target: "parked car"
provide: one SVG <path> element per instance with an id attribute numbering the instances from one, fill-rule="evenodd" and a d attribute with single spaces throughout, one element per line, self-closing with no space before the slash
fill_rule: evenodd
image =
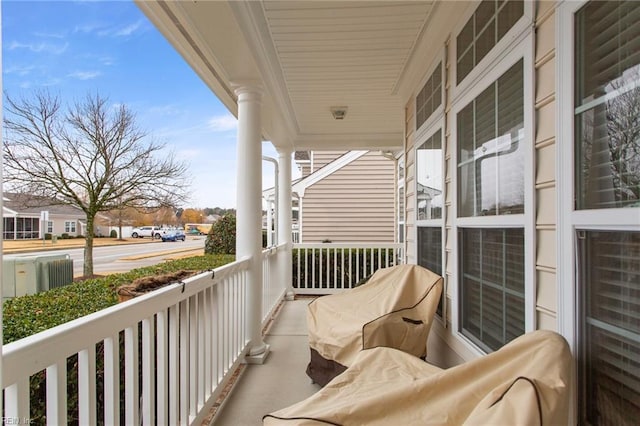
<path id="1" fill-rule="evenodd" d="M 147 237 L 160 239 L 162 236 L 164 231 L 162 227 L 158 226 L 142 226 L 144 227 L 134 228 L 132 231 L 131 236 L 134 238 L 142 238 Z"/>
<path id="2" fill-rule="evenodd" d="M 174 242 L 175 241 L 185 241 L 185 235 L 183 231 L 181 230 L 170 230 L 172 231 L 168 231 L 161 236 L 161 238 L 163 242 L 170 241 Z"/>

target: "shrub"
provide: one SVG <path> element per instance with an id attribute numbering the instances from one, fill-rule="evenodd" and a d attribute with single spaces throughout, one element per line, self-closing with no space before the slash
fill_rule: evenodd
<path id="1" fill-rule="evenodd" d="M 52 238 L 52 234 L 50 233 L 45 233 L 44 236 L 45 236 L 45 240 L 51 240 Z"/>
<path id="2" fill-rule="evenodd" d="M 69 239 L 70 237 L 68 233 L 63 233 L 60 235 L 60 239 Z"/>
<path id="3" fill-rule="evenodd" d="M 236 217 L 232 214 L 227 214 L 220 218 L 211 228 L 207 236 L 205 244 L 205 254 L 235 254 L 236 244 Z"/>
<path id="4" fill-rule="evenodd" d="M 114 229 L 113 228 L 110 232 L 110 238 L 117 238 L 118 236 L 118 232 Z"/>

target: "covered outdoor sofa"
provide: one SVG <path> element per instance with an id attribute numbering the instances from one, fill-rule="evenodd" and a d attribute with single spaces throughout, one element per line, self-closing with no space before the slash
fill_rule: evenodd
<path id="1" fill-rule="evenodd" d="M 400 265 L 377 270 L 365 284 L 341 293 L 317 298 L 308 305 L 307 318 L 311 359 L 306 372 L 314 382 L 323 386 L 349 366 L 361 350 L 381 346 L 395 348 L 418 357 L 425 357 L 428 335 L 441 294 L 443 285 L 442 277 L 418 265 Z"/>
<path id="2" fill-rule="evenodd" d="M 382 347 L 361 351 L 348 369 L 311 397 L 296 404 L 265 416 L 262 421 L 265 426 L 286 425 L 372 425 L 567 425 L 570 394 L 572 356 L 564 338 L 552 331 L 535 331 L 519 337 L 496 352 L 452 368 L 443 370 L 409 354 L 394 349 Z"/>

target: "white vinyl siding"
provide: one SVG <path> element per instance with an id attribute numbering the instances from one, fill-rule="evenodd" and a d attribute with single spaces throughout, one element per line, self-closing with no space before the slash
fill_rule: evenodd
<path id="1" fill-rule="evenodd" d="M 333 242 L 394 242 L 396 221 L 395 212 L 395 163 L 376 152 L 370 152 L 319 181 L 307 188 L 303 200 L 303 242 L 308 243 L 329 240 Z"/>
<path id="2" fill-rule="evenodd" d="M 337 159 L 349 151 L 311 151 L 311 172 L 315 172 L 319 170 L 323 167 Z"/>

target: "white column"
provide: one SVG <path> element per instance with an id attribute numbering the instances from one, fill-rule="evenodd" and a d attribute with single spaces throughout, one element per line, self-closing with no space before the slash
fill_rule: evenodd
<path id="1" fill-rule="evenodd" d="M 263 363 L 269 349 L 262 339 L 262 255 L 262 239 L 261 235 L 262 215 L 262 152 L 261 119 L 260 113 L 262 92 L 258 85 L 248 84 L 239 84 L 234 86 L 235 92 L 238 97 L 237 185 L 237 217 L 236 240 L 236 255 L 238 259 L 246 257 L 251 258 L 248 276 L 247 317 L 247 332 L 250 339 L 247 363 Z"/>
<path id="2" fill-rule="evenodd" d="M 284 256 L 280 256 L 280 263 L 279 267 L 282 281 L 286 287 L 286 300 L 293 300 L 294 296 L 294 291 L 292 285 L 292 203 L 291 160 L 292 151 L 284 149 L 278 151 L 279 155 L 279 173 L 278 177 L 279 181 L 278 218 L 278 244 L 286 244 L 286 248 L 284 252 Z"/>

